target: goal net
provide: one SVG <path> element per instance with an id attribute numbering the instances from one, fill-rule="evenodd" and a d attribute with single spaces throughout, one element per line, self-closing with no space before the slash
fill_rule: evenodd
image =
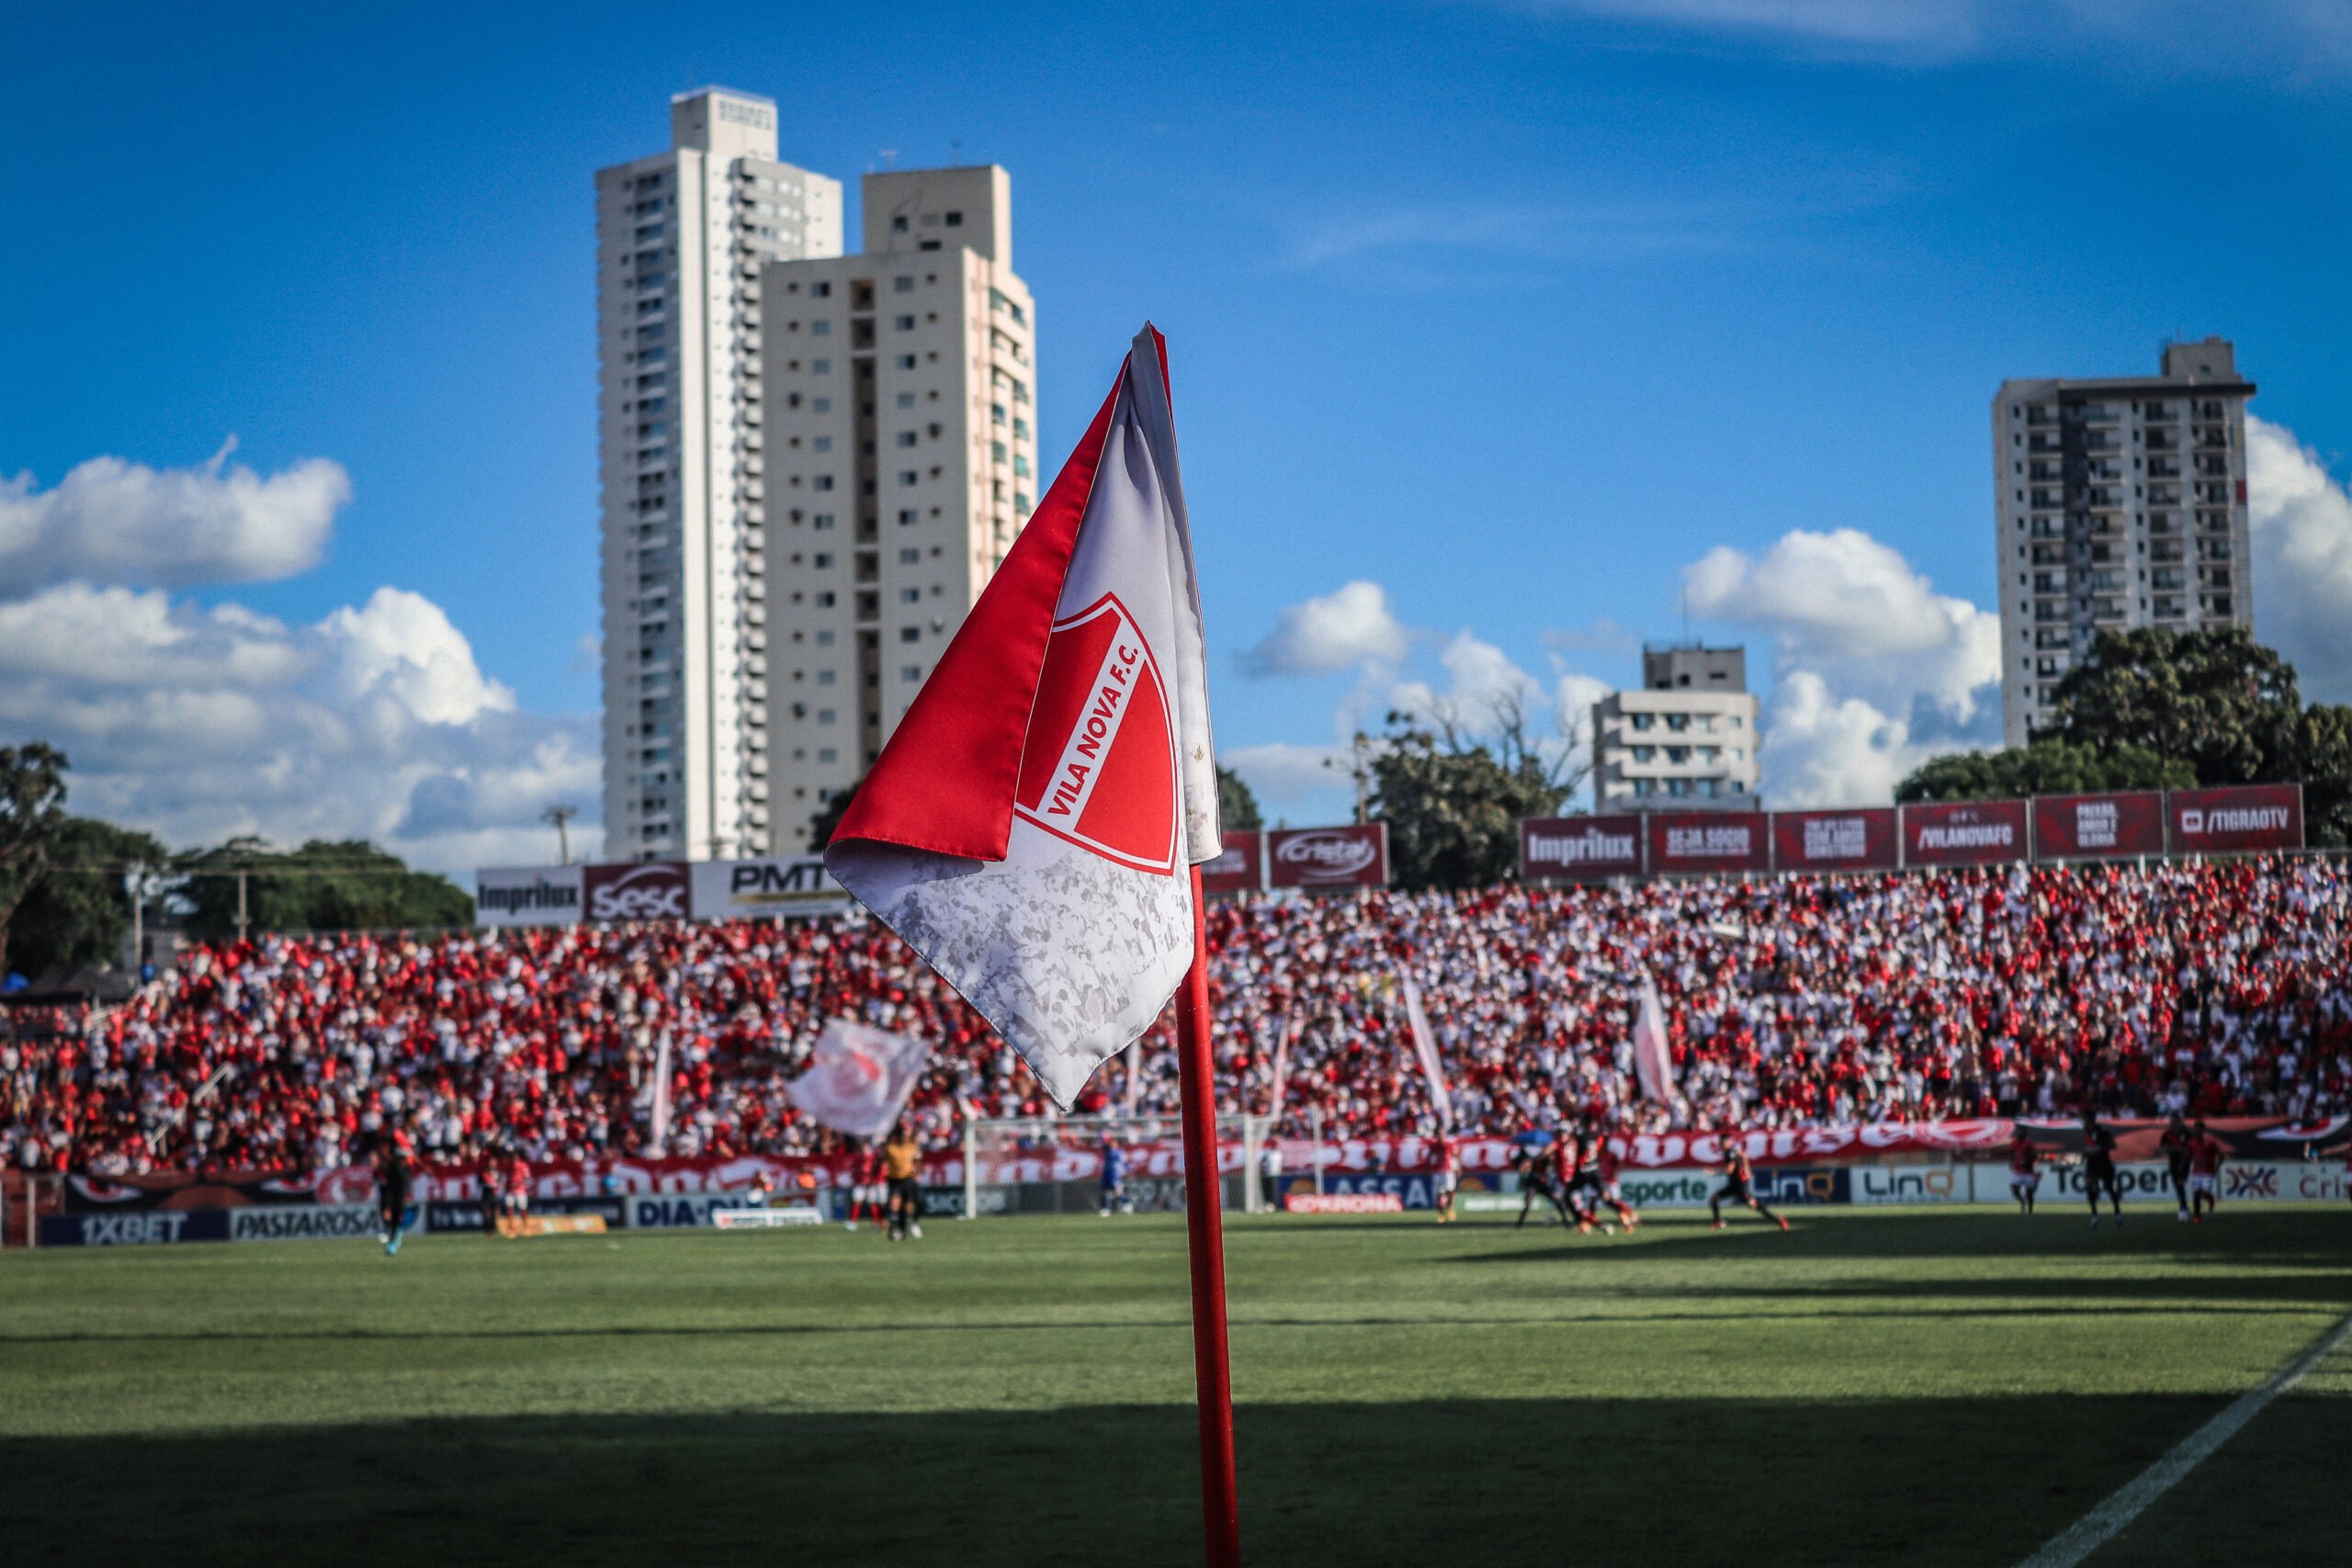
<path id="1" fill-rule="evenodd" d="M 1182 1126 L 1177 1115 L 1055 1116 L 975 1119 L 965 1123 L 962 1168 L 964 1215 L 1102 1212 L 1107 1166 L 1116 1180 L 1108 1195 L 1111 1213 L 1182 1213 L 1185 1207 Z M 1273 1134 L 1272 1117 L 1227 1113 L 1216 1119 L 1222 1206 L 1228 1210 L 1260 1213 L 1265 1207 L 1258 1173 L 1265 1143 Z"/>

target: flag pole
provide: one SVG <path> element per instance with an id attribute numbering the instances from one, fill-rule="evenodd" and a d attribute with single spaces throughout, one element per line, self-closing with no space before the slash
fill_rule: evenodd
<path id="1" fill-rule="evenodd" d="M 1176 997 L 1182 1111 L 1206 1562 L 1210 1568 L 1237 1568 L 1240 1560 L 1226 1305 L 1216 1099 L 1214 1094 L 1203 889 L 1198 866 L 1192 869 L 1194 957 Z"/>

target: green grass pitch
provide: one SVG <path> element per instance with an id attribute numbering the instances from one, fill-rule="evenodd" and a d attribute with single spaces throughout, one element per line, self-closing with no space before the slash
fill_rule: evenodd
<path id="1" fill-rule="evenodd" d="M 365 1244 L 307 1243 L 0 1255 L 0 1559 L 10 1564 L 400 1564 L 1194 1563 L 1199 1556 L 1184 1240 L 1179 1217 L 934 1221 L 922 1242 L 890 1247 L 870 1230 L 413 1240 L 397 1260 Z M 2015 1564 L 2352 1311 L 2352 1210 L 2278 1206 L 2187 1228 L 2156 1210 L 2094 1233 L 2079 1212 L 1798 1211 L 1792 1234 L 1660 1213 L 1634 1237 L 1584 1239 L 1492 1220 L 1236 1218 L 1227 1235 L 1245 1551 L 1262 1563 Z M 2352 1562 L 2352 1351 L 2324 1364 L 2091 1561 L 2099 1564 L 2308 1564 Z"/>

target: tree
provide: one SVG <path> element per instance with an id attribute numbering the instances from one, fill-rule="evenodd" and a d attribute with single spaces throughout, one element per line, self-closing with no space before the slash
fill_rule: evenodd
<path id="1" fill-rule="evenodd" d="M 1404 888 L 1471 887 L 1490 884 L 1510 875 L 1517 864 L 1519 819 L 1555 813 L 1569 792 L 1549 766 L 1523 746 L 1512 753 L 1509 738 L 1502 742 L 1511 764 L 1467 736 L 1451 715 L 1440 714 L 1435 729 L 1418 728 L 1412 715 L 1391 712 L 1385 742 L 1371 764 L 1374 781 L 1374 817 L 1388 824 L 1391 874 Z"/>
<path id="2" fill-rule="evenodd" d="M 809 853 L 821 854 L 865 781 L 862 775 L 854 784 L 832 793 L 810 819 L 810 830 L 808 849 Z"/>
<path id="3" fill-rule="evenodd" d="M 2093 793 L 2118 790 L 2192 787 L 2199 780 L 2188 762 L 2165 758 L 2142 747 L 2125 746 L 2105 750 L 2042 739 L 2025 748 L 1952 754 L 1933 759 L 1905 778 L 1894 792 L 1897 801 L 1913 802 L 2016 797 L 2031 795 Z"/>
<path id="4" fill-rule="evenodd" d="M 2277 652 L 2255 642 L 2248 631 L 2233 626 L 2178 634 L 2154 627 L 2101 633 L 2086 660 L 2063 677 L 2054 692 L 2059 717 L 2048 735 L 2077 745 L 2103 749 L 2136 747 L 2189 763 L 2200 784 L 2210 784 L 2276 781 L 2279 764 L 2291 757 L 2302 710 L 2295 671 Z"/>
<path id="5" fill-rule="evenodd" d="M 65 774 L 70 763 L 63 753 L 40 741 L 18 748 L 0 748 L 0 975 L 6 974 L 11 918 L 42 875 L 53 842 L 64 821 Z"/>
<path id="6" fill-rule="evenodd" d="M 442 875 L 411 870 L 401 859 L 365 840 L 312 840 L 291 852 L 274 852 L 259 838 L 241 837 L 223 845 L 181 857 L 175 868 L 188 877 L 181 895 L 194 908 L 187 923 L 192 934 L 210 941 L 238 935 L 238 874 L 245 872 L 247 927 L 251 931 L 419 929 L 470 925 L 474 917 L 472 897 Z"/>
<path id="7" fill-rule="evenodd" d="M 1220 764 L 1217 768 L 1219 818 L 1222 831 L 1249 831 L 1261 829 L 1263 821 L 1260 807 L 1250 786 L 1233 771 Z"/>
<path id="8" fill-rule="evenodd" d="M 88 818 L 66 817 L 52 840 L 46 873 L 23 898 L 11 922 L 13 964 L 18 973 L 36 977 L 52 966 L 113 966 L 133 921 L 128 882 L 133 872 L 150 875 L 170 863 L 164 846 L 151 835 Z"/>

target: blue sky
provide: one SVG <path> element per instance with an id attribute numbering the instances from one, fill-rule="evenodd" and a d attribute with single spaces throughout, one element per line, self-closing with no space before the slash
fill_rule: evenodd
<path id="1" fill-rule="evenodd" d="M 112 566 L 97 547 L 9 583 L 0 508 L 0 665 L 43 675 L 0 703 L 0 740 L 51 732 L 89 759 L 85 804 L 198 838 L 244 821 L 284 839 L 345 822 L 444 862 L 526 846 L 535 792 L 594 795 L 595 543 L 592 171 L 663 145 L 669 94 L 716 82 L 775 96 L 784 157 L 850 181 L 879 162 L 996 161 L 1012 171 L 1017 264 L 1039 299 L 1042 446 L 1058 460 L 1147 314 L 1169 333 L 1210 629 L 1218 736 L 1296 821 L 1336 807 L 1310 767 L 1357 712 L 1528 680 L 1541 707 L 1630 675 L 1637 641 L 1679 634 L 1688 570 L 1705 559 L 1691 630 L 1749 642 L 1754 672 L 1788 707 L 1781 796 L 1871 791 L 1928 747 L 1987 737 L 1982 624 L 1964 608 L 1993 604 L 1987 400 L 2005 375 L 2147 373 L 2165 335 L 2228 334 L 2256 381 L 2297 547 L 2352 587 L 2340 484 L 2352 438 L 2345 149 L 2352 146 L 2352 24 L 2316 6 L 2016 6 L 1998 0 L 1563 0 L 1563 4 L 1179 7 L 642 6 L 13 8 L 5 184 L 15 242 L 0 253 L 0 470 L 25 508 L 91 458 L 198 471 L 224 445 L 264 482 L 308 458 L 339 465 L 350 495 L 299 559 Z M 353 718 L 364 694 L 432 731 L 397 792 L 336 795 L 370 753 L 311 774 L 303 739 Z M 2328 598 L 2278 609 L 2315 685 L 2352 673 Z M 73 626 L 119 640 L 143 615 L 153 634 L 97 673 L 57 667 Z M 294 673 L 223 692 L 189 671 L 252 657 L 254 636 Z M 220 712 L 263 778 L 240 778 L 237 748 L 181 766 L 186 729 Z M 1353 582 L 1377 585 L 1316 619 L 1283 613 Z M 1840 620 L 1867 599 L 1883 624 Z"/>

